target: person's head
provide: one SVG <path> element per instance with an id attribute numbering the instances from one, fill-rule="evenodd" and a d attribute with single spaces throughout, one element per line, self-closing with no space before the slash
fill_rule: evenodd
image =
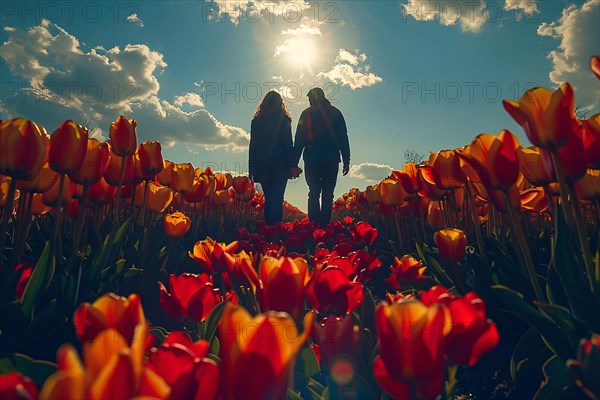
<path id="1" fill-rule="evenodd" d="M 309 102 L 310 106 L 316 105 L 325 101 L 325 95 L 324 91 L 320 88 L 319 87 L 315 87 L 308 91 L 307 95 Z"/>
<path id="2" fill-rule="evenodd" d="M 275 91 L 269 91 L 264 97 L 258 107 L 254 115 L 254 117 L 275 115 L 281 113 L 290 118 L 291 120 L 291 115 L 286 106 L 281 95 Z"/>

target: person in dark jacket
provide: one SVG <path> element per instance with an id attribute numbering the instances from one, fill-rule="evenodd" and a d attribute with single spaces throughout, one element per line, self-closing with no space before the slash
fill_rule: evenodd
<path id="1" fill-rule="evenodd" d="M 297 166 L 303 152 L 305 175 L 306 181 L 309 187 L 308 200 L 308 215 L 310 220 L 325 226 L 330 222 L 335 189 L 340 161 L 343 161 L 342 175 L 348 175 L 350 163 L 350 150 L 346 124 L 342 113 L 327 100 L 322 88 L 313 88 L 307 94 L 311 106 L 303 111 L 298 122 L 294 144 L 295 162 Z"/>
<path id="2" fill-rule="evenodd" d="M 249 173 L 254 181 L 261 184 L 265 198 L 264 210 L 265 222 L 269 225 L 273 225 L 283 220 L 283 200 L 288 178 L 297 178 L 302 171 L 294 163 L 291 127 L 292 118 L 280 94 L 274 91 L 269 91 L 265 96 L 258 107 L 253 117 L 251 124 L 249 151 Z"/>

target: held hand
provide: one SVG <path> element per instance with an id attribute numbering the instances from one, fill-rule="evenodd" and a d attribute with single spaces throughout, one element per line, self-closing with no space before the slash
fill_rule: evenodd
<path id="1" fill-rule="evenodd" d="M 302 173 L 303 171 L 301 168 L 297 167 L 292 167 L 291 170 L 291 174 L 293 179 L 295 179 L 299 177 Z"/>
<path id="2" fill-rule="evenodd" d="M 348 174 L 350 168 L 349 164 L 344 164 L 343 167 L 342 171 L 342 175 L 345 176 Z"/>

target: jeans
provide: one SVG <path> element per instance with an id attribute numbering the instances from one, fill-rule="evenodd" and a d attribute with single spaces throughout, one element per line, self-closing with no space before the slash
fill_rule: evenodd
<path id="1" fill-rule="evenodd" d="M 287 178 L 283 179 L 266 180 L 261 183 L 265 198 L 264 209 L 264 217 L 267 225 L 273 225 L 283 220 L 283 205 L 284 195 L 287 183 Z"/>
<path id="2" fill-rule="evenodd" d="M 308 212 L 309 220 L 318 223 L 322 226 L 326 225 L 330 222 L 334 197 L 334 190 L 337 182 L 337 178 L 339 167 L 339 163 L 335 162 L 305 162 L 305 175 L 306 181 L 309 187 L 308 200 Z"/>

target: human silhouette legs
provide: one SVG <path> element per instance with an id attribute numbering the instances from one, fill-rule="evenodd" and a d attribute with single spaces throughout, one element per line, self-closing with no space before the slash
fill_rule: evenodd
<path id="1" fill-rule="evenodd" d="M 262 182 L 261 183 L 265 197 L 264 214 L 265 222 L 269 225 L 273 225 L 283 220 L 283 205 L 284 195 L 287 184 L 287 179 L 278 179 Z"/>
<path id="2" fill-rule="evenodd" d="M 330 222 L 334 195 L 334 191 L 337 181 L 337 176 L 339 168 L 339 163 L 311 163 L 305 162 L 305 178 L 309 187 L 308 202 L 308 215 L 310 221 L 318 223 L 322 226 L 326 225 Z"/>

